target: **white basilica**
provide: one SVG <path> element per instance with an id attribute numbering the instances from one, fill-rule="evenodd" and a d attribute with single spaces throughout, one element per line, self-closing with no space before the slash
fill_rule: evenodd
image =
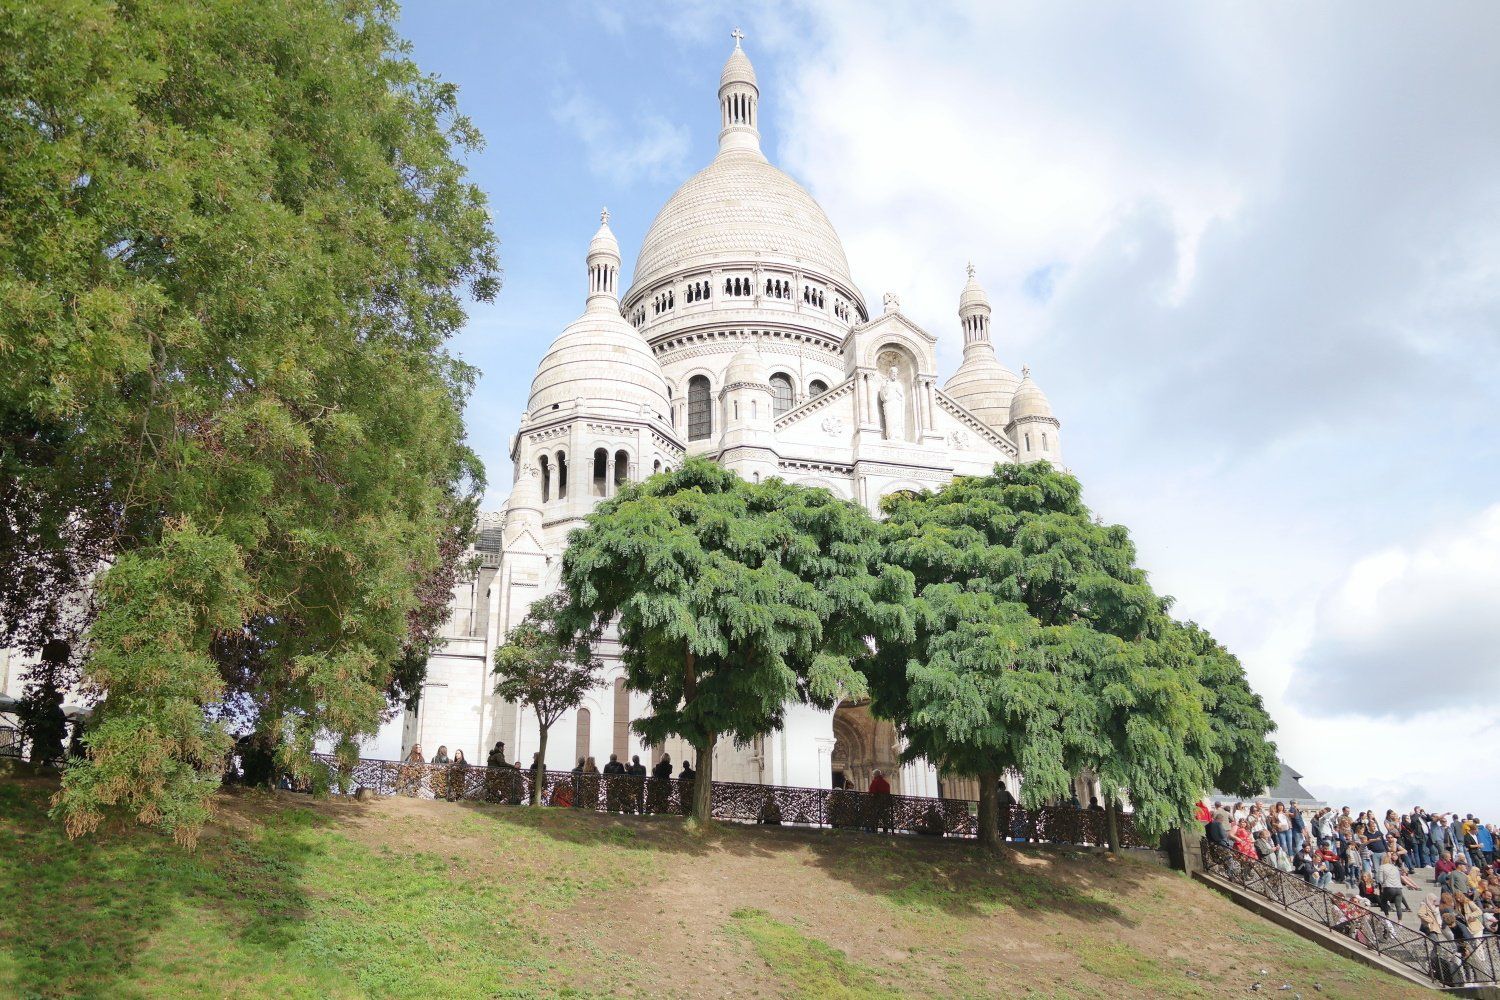
<path id="1" fill-rule="evenodd" d="M 886 493 L 935 487 L 960 474 L 985 474 L 998 462 L 1061 460 L 1059 422 L 1025 369 L 1019 379 L 995 356 L 989 303 L 971 268 L 957 310 L 964 357 L 956 372 L 940 383 L 934 336 L 903 315 L 892 293 L 872 317 L 852 277 L 841 242 L 820 206 L 798 183 L 767 160 L 760 147 L 757 75 L 737 41 L 721 75 L 719 151 L 711 163 L 681 186 L 656 216 L 637 255 L 631 286 L 620 295 L 621 252 L 605 216 L 587 251 L 587 294 L 584 313 L 558 336 L 542 358 L 511 446 L 515 487 L 503 510 L 482 517 L 478 576 L 456 591 L 444 649 L 431 659 L 418 705 L 382 736 L 379 751 L 404 753 L 418 741 L 429 757 L 441 743 L 479 763 L 495 740 L 505 741 L 508 760 L 529 761 L 538 744 L 534 716 L 493 696 L 492 653 L 534 600 L 557 585 L 566 537 L 599 501 L 628 483 L 696 456 L 708 456 L 752 480 L 772 476 L 829 489 L 874 511 Z M 866 705 L 845 704 L 831 713 L 792 705 L 785 729 L 749 747 L 719 746 L 713 772 L 717 780 L 820 787 L 848 778 L 863 790 L 876 767 L 885 771 L 900 794 L 939 795 L 939 777 L 931 767 L 898 764 L 899 748 L 891 725 L 873 720 Z M 608 681 L 551 731 L 548 767 L 570 769 L 580 756 L 639 755 L 649 768 L 664 751 L 677 763 L 692 752 L 685 745 L 645 746 L 628 726 L 645 708 L 645 697 L 624 690 L 616 648 L 602 648 Z"/>

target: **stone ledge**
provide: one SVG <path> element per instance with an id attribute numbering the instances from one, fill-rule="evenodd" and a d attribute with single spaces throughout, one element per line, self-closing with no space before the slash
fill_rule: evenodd
<path id="1" fill-rule="evenodd" d="M 1192 871 L 1192 878 L 1217 891 L 1239 905 L 1309 941 L 1368 967 L 1397 976 L 1413 984 L 1439 992 L 1453 992 L 1459 995 L 1481 996 L 1481 994 L 1442 990 L 1431 980 L 1412 971 L 1403 965 L 1392 961 L 1329 930 L 1304 919 L 1260 897 L 1243 891 L 1203 871 Z"/>

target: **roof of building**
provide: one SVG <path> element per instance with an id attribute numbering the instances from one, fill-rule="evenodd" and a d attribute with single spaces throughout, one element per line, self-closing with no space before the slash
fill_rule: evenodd
<path id="1" fill-rule="evenodd" d="M 944 384 L 944 392 L 991 427 L 1002 431 L 1009 422 L 1013 395 L 1020 382 L 1019 378 L 1001 362 L 991 348 L 966 351 L 963 361 L 957 370 Z"/>
<path id="2" fill-rule="evenodd" d="M 634 269 L 631 292 L 685 269 L 722 263 L 774 263 L 803 268 L 855 291 L 843 245 L 823 209 L 794 179 L 767 161 L 754 137 L 759 130 L 754 123 L 727 131 L 745 132 L 750 138 L 722 146 L 715 160 L 688 180 L 668 199 L 645 235 Z M 754 83 L 754 69 L 738 44 L 725 65 L 722 81 Z"/>
<path id="3" fill-rule="evenodd" d="M 1047 397 L 1030 377 L 1029 369 L 1023 367 L 1022 378 L 1011 399 L 1009 416 L 1011 421 L 1027 417 L 1053 417 L 1053 412 Z"/>

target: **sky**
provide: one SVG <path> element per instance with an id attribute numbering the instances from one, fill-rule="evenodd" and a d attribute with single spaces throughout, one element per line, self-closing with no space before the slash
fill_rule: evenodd
<path id="1" fill-rule="evenodd" d="M 867 303 L 898 292 L 904 313 L 939 338 L 940 374 L 952 374 L 961 353 L 956 302 L 971 260 L 991 299 L 997 352 L 1013 370 L 1028 364 L 1062 422 L 1063 456 L 1099 517 L 1128 526 L 1155 587 L 1238 654 L 1276 721 L 1282 757 L 1331 805 L 1457 810 L 1500 821 L 1500 361 L 1500 8 L 1489 2 L 1152 3 L 605 2 L 542 4 L 411 0 L 400 24 L 421 67 L 460 86 L 460 104 L 489 141 L 467 164 L 491 203 L 506 279 L 495 302 L 477 305 L 451 349 L 482 371 L 468 410 L 469 434 L 489 470 L 488 508 L 502 503 L 510 484 L 509 443 L 544 348 L 584 308 L 584 249 L 606 205 L 628 268 L 657 209 L 717 149 L 717 78 L 738 25 L 760 80 L 763 149 L 817 198 L 834 222 Z"/>

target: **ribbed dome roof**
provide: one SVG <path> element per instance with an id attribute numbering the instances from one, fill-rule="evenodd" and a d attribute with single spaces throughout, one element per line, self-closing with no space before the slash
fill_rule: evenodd
<path id="1" fill-rule="evenodd" d="M 659 365 L 639 333 L 613 309 L 591 309 L 569 326 L 551 345 L 539 365 L 531 389 L 528 409 L 534 416 L 543 414 L 555 404 L 570 406 L 576 400 L 588 399 L 591 409 L 611 410 L 635 416 L 643 405 L 649 408 L 649 413 L 665 419 L 669 411 L 668 390 Z"/>
<path id="2" fill-rule="evenodd" d="M 977 306 L 989 307 L 990 303 L 984 289 L 979 285 L 973 265 L 968 266 L 968 279 L 960 297 L 960 314 L 970 308 Z"/>
<path id="3" fill-rule="evenodd" d="M 1023 377 L 1011 400 L 1010 417 L 1012 421 L 1026 417 L 1054 417 L 1049 401 L 1037 385 L 1031 378 L 1028 370 L 1023 369 Z"/>
<path id="4" fill-rule="evenodd" d="M 743 49 L 737 44 L 727 60 L 721 73 L 720 87 L 733 83 L 747 83 L 758 88 L 757 78 L 752 64 Z"/>
<path id="5" fill-rule="evenodd" d="M 758 151 L 732 150 L 720 154 L 711 164 L 684 183 L 666 203 L 647 232 L 634 268 L 633 288 L 657 281 L 680 269 L 720 262 L 775 262 L 804 267 L 854 288 L 843 246 L 822 208 L 794 179 L 765 160 Z"/>
<path id="6" fill-rule="evenodd" d="M 976 350 L 968 351 L 959 368 L 944 386 L 945 393 L 993 428 L 1001 431 L 1009 423 L 1013 396 L 1020 382 L 1019 378 L 999 361 L 992 350 Z"/>

